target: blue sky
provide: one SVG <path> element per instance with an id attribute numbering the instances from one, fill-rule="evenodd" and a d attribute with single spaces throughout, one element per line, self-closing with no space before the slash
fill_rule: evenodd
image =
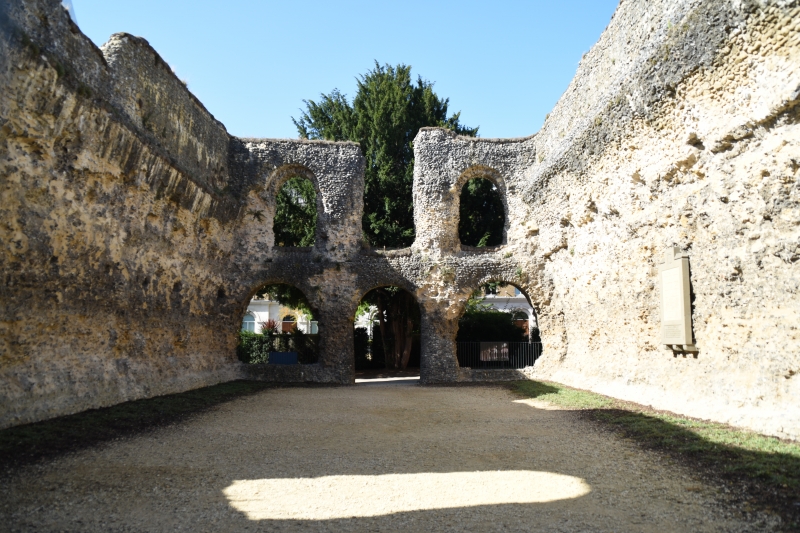
<path id="1" fill-rule="evenodd" d="M 572 79 L 582 54 L 590 49 L 609 22 L 619 0 L 479 1 L 341 1 L 226 2 L 162 0 L 72 0 L 80 28 L 99 46 L 113 33 L 125 32 L 146 38 L 230 133 L 245 137 L 297 138 L 297 133 L 290 117 L 299 117 L 304 99 L 313 99 L 336 88 L 353 98 L 357 76 L 373 68 L 374 62 L 412 65 L 412 73 L 434 82 L 437 95 L 450 98 L 450 111 L 460 111 L 463 124 L 480 127 L 480 137 L 516 137 L 534 134 Z"/>

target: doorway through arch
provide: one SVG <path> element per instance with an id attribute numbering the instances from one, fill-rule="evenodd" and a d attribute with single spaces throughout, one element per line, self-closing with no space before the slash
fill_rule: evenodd
<path id="1" fill-rule="evenodd" d="M 356 371 L 383 369 L 394 371 L 419 368 L 421 355 L 420 344 L 420 324 L 421 316 L 419 304 L 413 294 L 398 286 L 386 286 L 373 289 L 366 293 L 359 304 L 354 321 L 354 354 Z"/>
<path id="2" fill-rule="evenodd" d="M 258 290 L 250 301 L 243 317 L 237 350 L 237 356 L 240 361 L 250 364 L 312 364 L 317 362 L 319 357 L 319 325 L 314 311 L 302 291 L 292 285 L 279 283 L 265 285 Z"/>
<path id="3" fill-rule="evenodd" d="M 458 363 L 461 368 L 486 369 L 520 369 L 533 366 L 542 353 L 542 344 L 536 314 L 528 296 L 519 287 L 501 281 L 486 283 L 477 288 L 470 296 L 460 319 L 456 338 Z"/>

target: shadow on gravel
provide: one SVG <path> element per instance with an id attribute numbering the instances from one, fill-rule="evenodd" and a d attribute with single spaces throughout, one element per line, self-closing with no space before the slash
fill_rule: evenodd
<path id="1" fill-rule="evenodd" d="M 800 445 L 715 423 L 701 421 L 649 410 L 643 407 L 587 392 L 568 388 L 555 384 L 532 381 L 515 385 L 516 392 L 528 397 L 541 399 L 567 407 L 578 408 L 580 415 L 611 429 L 618 434 L 646 448 L 666 453 L 674 458 L 700 468 L 708 474 L 729 483 L 745 512 L 754 509 L 766 510 L 780 515 L 787 531 L 800 531 Z"/>
<path id="2" fill-rule="evenodd" d="M 547 464 L 541 482 L 528 484 L 543 489 L 544 499 L 534 499 L 526 487 L 506 495 L 483 482 L 463 483 L 464 477 L 483 475 L 502 483 L 522 469 L 530 451 L 506 446 L 521 434 L 533 439 L 528 412 L 518 419 L 514 413 L 528 408 L 508 403 L 508 396 L 499 396 L 491 413 L 507 414 L 528 426 L 496 426 L 498 433 L 480 434 L 457 457 L 451 447 L 455 438 L 471 438 L 477 422 L 471 409 L 464 405 L 457 424 L 443 423 L 452 415 L 444 408 L 461 409 L 460 404 L 420 405 L 407 420 L 396 416 L 398 405 L 368 403 L 368 397 L 343 399 L 337 410 L 362 409 L 372 422 L 368 430 L 338 416 L 301 418 L 284 432 L 266 426 L 280 419 L 271 395 L 260 395 L 243 404 L 242 412 L 267 412 L 271 416 L 238 418 L 232 425 L 223 424 L 141 442 L 141 453 L 132 456 L 120 449 L 70 472 L 43 469 L 11 482 L 0 491 L 0 516 L 7 513 L 12 530 L 27 531 L 47 529 L 43 524 L 58 524 L 58 530 L 90 531 L 127 530 L 155 531 L 174 530 L 177 524 L 188 530 L 221 530 L 342 531 L 433 531 L 558 530 L 571 531 L 608 529 L 622 518 L 627 525 L 613 529 L 632 530 L 651 524 L 675 525 L 663 512 L 626 504 L 608 505 L 608 498 L 624 498 L 628 488 L 590 487 L 586 472 L 593 472 L 593 462 L 586 458 Z M 278 386 L 266 383 L 241 381 L 90 411 L 45 422 L 0 431 L 0 459 L 7 466 L 69 451 L 169 424 L 233 399 Z M 258 498 L 282 508 L 292 496 L 309 507 L 318 506 L 320 497 L 352 494 L 374 501 L 376 509 L 305 520 L 247 507 Z M 403 491 L 386 493 L 386 480 L 408 479 L 443 480 L 432 491 L 466 493 L 469 489 L 482 498 L 463 498 L 460 508 L 444 498 L 442 508 L 428 507 L 432 498 L 421 498 L 417 508 L 404 507 L 395 513 L 386 501 Z M 592 407 L 582 412 L 613 427 L 630 428 L 627 437 L 658 441 L 625 416 L 632 413 L 613 408 Z M 540 384 L 527 396 L 550 398 L 563 390 L 556 385 Z M 569 489 L 576 480 L 586 484 L 584 489 L 553 498 L 556 477 Z M 342 460 L 339 448 L 361 450 L 363 454 Z M 321 424 L 315 432 L 297 430 L 310 419 Z M 402 460 L 407 448 L 421 450 L 414 461 Z M 422 388 L 404 390 L 397 398 L 409 397 Z M 655 432 L 666 431 L 667 424 L 647 425 Z M 489 496 L 499 494 L 502 501 L 485 504 Z M 549 449 L 556 447 L 551 440 L 537 440 Z M 676 494 L 680 499 L 693 500 L 694 494 Z M 305 413 L 317 404 L 308 403 L 300 413 Z M 311 440 L 298 443 L 298 432 Z M 405 494 L 419 497 L 419 491 L 405 490 Z M 678 501 L 673 508 L 677 516 L 682 512 Z M 342 483 L 350 483 L 350 491 L 341 491 Z M 593 406 L 600 400 L 588 398 L 585 403 Z"/>
<path id="3" fill-rule="evenodd" d="M 233 381 L 180 393 L 127 402 L 109 407 L 92 410 L 35 423 L 0 430 L 0 470 L 28 463 L 155 428 L 179 421 L 190 415 L 245 395 L 276 387 L 271 383 L 247 381 Z"/>

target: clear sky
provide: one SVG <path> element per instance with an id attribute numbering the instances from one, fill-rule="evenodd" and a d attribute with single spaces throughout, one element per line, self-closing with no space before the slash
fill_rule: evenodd
<path id="1" fill-rule="evenodd" d="M 303 102 L 338 88 L 350 98 L 355 94 L 356 77 L 374 67 L 374 62 L 412 65 L 412 74 L 434 82 L 437 95 L 450 98 L 450 111 L 461 111 L 462 124 L 480 127 L 480 137 L 516 137 L 534 134 L 572 79 L 582 54 L 591 48 L 609 22 L 619 0 L 438 1 L 406 0 L 402 2 L 338 0 L 308 1 L 106 0 L 72 0 L 79 26 L 99 47 L 115 32 L 125 32 L 146 38 L 207 108 L 232 134 L 243 137 L 297 138 L 297 133 L 290 117 L 299 117 Z"/>

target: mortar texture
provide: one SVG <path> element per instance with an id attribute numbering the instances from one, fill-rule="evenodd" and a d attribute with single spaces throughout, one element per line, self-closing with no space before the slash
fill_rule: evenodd
<path id="1" fill-rule="evenodd" d="M 800 7 L 797 1 L 624 0 L 595 47 L 585 55 L 570 86 L 536 135 L 521 139 L 467 139 L 442 129 L 424 128 L 415 139 L 414 210 L 416 241 L 406 250 L 371 250 L 362 239 L 364 160 L 357 143 L 239 138 L 229 135 L 142 38 L 117 33 L 99 50 L 80 32 L 57 0 L 11 0 L 0 5 L 0 266 L 0 427 L 243 377 L 266 380 L 353 383 L 353 317 L 359 301 L 372 288 L 395 284 L 415 294 L 421 310 L 421 379 L 425 383 L 497 379 L 544 378 L 692 416 L 725 422 L 786 438 L 800 439 L 800 183 L 797 172 L 800 167 Z M 534 367 L 518 371 L 476 371 L 459 367 L 455 355 L 458 320 L 472 291 L 487 281 L 504 281 L 523 289 L 536 309 L 545 351 Z M 320 323 L 320 359 L 314 365 L 276 366 L 242 365 L 234 356 L 240 322 L 250 297 L 265 283 L 292 283 L 305 293 Z M 664 350 L 659 344 L 658 262 L 668 246 L 680 246 L 690 257 L 695 354 Z M 457 230 L 461 187 L 474 176 L 491 179 L 502 196 L 507 217 L 502 246 L 478 249 L 461 246 Z M 314 247 L 276 248 L 272 227 L 279 186 L 296 174 L 310 179 L 317 192 L 318 223 Z"/>

